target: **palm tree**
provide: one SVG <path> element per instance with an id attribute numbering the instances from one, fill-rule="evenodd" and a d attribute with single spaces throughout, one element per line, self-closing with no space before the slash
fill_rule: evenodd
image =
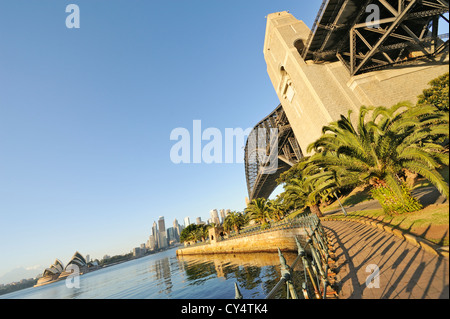
<path id="1" fill-rule="evenodd" d="M 373 186 L 374 190 L 373 194 L 390 194 L 400 202 L 399 211 L 411 211 L 419 209 L 418 201 L 411 196 L 410 192 L 400 180 L 405 170 L 422 175 L 435 185 L 440 192 L 448 197 L 449 193 L 448 185 L 436 169 L 444 165 L 448 165 L 448 151 L 442 146 L 435 142 L 438 137 L 447 136 L 449 127 L 448 114 L 443 113 L 431 106 L 424 106 L 416 107 L 406 103 L 401 103 L 389 108 L 380 107 L 374 108 L 361 107 L 356 128 L 351 121 L 350 117 L 351 113 L 323 128 L 323 135 L 308 147 L 308 152 L 317 152 L 309 160 L 322 170 L 311 180 L 319 181 L 319 177 L 332 176 L 335 184 L 341 187 L 368 184 Z M 387 196 L 378 200 L 384 206 Z M 372 112 L 371 119 L 367 121 L 366 116 Z"/>
<path id="2" fill-rule="evenodd" d="M 228 214 L 223 223 L 225 231 L 229 232 L 233 229 L 238 235 L 240 230 L 245 224 L 245 219 L 242 213 L 238 213 L 234 211 Z"/>
<path id="3" fill-rule="evenodd" d="M 258 199 L 253 199 L 248 205 L 246 209 L 246 213 L 247 213 L 250 219 L 260 222 L 263 224 L 267 224 L 268 220 L 272 219 L 271 218 L 270 212 L 270 206 L 268 200 L 264 198 L 256 198 Z"/>
<path id="4" fill-rule="evenodd" d="M 310 157 L 306 157 L 296 164 L 289 170 L 281 175 L 277 181 L 280 183 L 285 183 L 284 188 L 283 198 L 286 205 L 296 208 L 308 207 L 310 211 L 314 213 L 319 217 L 324 217 L 320 209 L 320 203 L 328 198 L 332 194 L 340 188 L 333 174 L 329 171 L 323 169 L 310 160 Z"/>
<path id="5" fill-rule="evenodd" d="M 196 240 L 204 242 L 209 236 L 209 227 L 205 225 L 200 225 L 195 232 L 194 236 L 196 239 Z"/>
<path id="6" fill-rule="evenodd" d="M 307 183 L 306 177 L 302 177 L 298 178 L 293 178 L 287 182 L 288 183 L 284 186 L 285 192 L 285 197 L 288 199 L 300 202 L 302 202 L 304 206 L 308 206 L 311 212 L 315 214 L 319 217 L 324 217 L 321 211 L 319 205 L 322 198 L 319 193 L 315 192 L 313 183 Z"/>
<path id="7" fill-rule="evenodd" d="M 285 205 L 283 203 L 283 199 L 281 196 L 277 196 L 277 198 L 273 200 L 269 200 L 268 203 L 269 209 L 269 213 L 270 217 L 276 221 L 280 221 L 284 216 L 286 211 Z"/>
<path id="8" fill-rule="evenodd" d="M 197 240 L 195 234 L 197 231 L 199 226 L 195 224 L 191 224 L 184 228 L 180 235 L 180 242 L 186 242 L 195 241 Z"/>

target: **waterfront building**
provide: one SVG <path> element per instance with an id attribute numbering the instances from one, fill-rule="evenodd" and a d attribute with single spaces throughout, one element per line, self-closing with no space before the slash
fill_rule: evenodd
<path id="1" fill-rule="evenodd" d="M 159 245 L 158 248 L 165 248 L 168 246 L 166 230 L 165 225 L 164 217 L 162 216 L 160 216 L 158 222 L 159 241 Z"/>
<path id="2" fill-rule="evenodd" d="M 219 211 L 221 222 L 222 225 L 224 221 L 226 216 L 225 215 L 225 209 L 222 209 Z"/>
<path id="3" fill-rule="evenodd" d="M 44 270 L 43 277 L 55 275 L 58 275 L 63 272 L 64 268 L 63 263 L 58 259 L 56 259 L 54 263 L 49 267 Z"/>
<path id="4" fill-rule="evenodd" d="M 151 250 L 155 250 L 156 248 L 155 237 L 151 235 L 150 237 L 149 235 L 148 245 L 148 249 Z"/>
<path id="5" fill-rule="evenodd" d="M 176 218 L 173 223 L 173 225 L 175 232 L 175 240 L 178 241 L 179 241 L 180 236 L 181 232 L 180 226 Z"/>
<path id="6" fill-rule="evenodd" d="M 201 217 L 197 217 L 196 220 L 196 224 L 199 225 L 203 223 L 201 219 Z"/>
<path id="7" fill-rule="evenodd" d="M 154 245 L 154 249 L 158 249 L 159 247 L 159 239 L 158 228 L 156 222 L 154 222 L 152 228 L 152 234 Z"/>
<path id="8" fill-rule="evenodd" d="M 217 225 L 220 225 L 220 222 L 218 213 L 217 209 L 214 209 L 210 211 L 211 222 Z"/>
<path id="9" fill-rule="evenodd" d="M 186 227 L 190 225 L 190 218 L 189 217 L 185 217 L 184 220 L 184 227 Z"/>
<path id="10" fill-rule="evenodd" d="M 171 241 L 175 241 L 176 240 L 175 233 L 175 229 L 173 227 L 168 227 L 170 228 L 167 228 L 166 232 L 167 236 L 167 240 L 170 244 Z"/>
<path id="11" fill-rule="evenodd" d="M 88 266 L 85 258 L 77 251 L 72 257 L 68 264 L 66 266 L 63 272 L 60 274 L 59 279 L 66 277 L 75 272 L 81 274 L 87 271 Z"/>
<path id="12" fill-rule="evenodd" d="M 145 250 L 140 247 L 134 247 L 132 253 L 133 257 L 138 257 L 142 256 L 145 252 Z"/>
<path id="13" fill-rule="evenodd" d="M 35 286 L 39 286 L 47 284 L 56 281 L 64 269 L 63 263 L 58 259 L 56 259 L 54 263 L 44 270 L 44 271 L 41 278 L 39 278 Z"/>
<path id="14" fill-rule="evenodd" d="M 161 231 L 159 234 L 159 247 L 157 248 L 162 249 L 163 249 L 168 247 L 168 243 L 167 239 L 166 232 L 162 233 Z"/>
<path id="15" fill-rule="evenodd" d="M 74 272 L 77 272 L 78 274 L 82 274 L 88 271 L 88 266 L 85 258 L 77 251 L 72 257 L 68 264 L 64 267 L 63 263 L 58 259 L 49 267 L 45 269 L 43 273 L 41 279 L 40 277 L 35 286 L 40 286 L 48 284 L 62 279 L 68 276 Z"/>
<path id="16" fill-rule="evenodd" d="M 162 216 L 160 216 L 158 222 L 158 230 L 161 234 L 161 232 L 165 232 L 166 228 L 165 229 L 165 224 L 164 217 Z"/>

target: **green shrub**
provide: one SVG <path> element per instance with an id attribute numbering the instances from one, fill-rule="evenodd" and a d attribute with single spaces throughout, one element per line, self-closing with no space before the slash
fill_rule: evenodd
<path id="1" fill-rule="evenodd" d="M 423 208 L 421 204 L 417 199 L 413 197 L 410 190 L 405 183 L 401 183 L 401 196 L 394 193 L 391 189 L 386 186 L 379 186 L 372 189 L 371 192 L 372 197 L 377 200 L 381 205 L 386 215 L 394 215 L 407 213 L 417 211 Z"/>
<path id="2" fill-rule="evenodd" d="M 431 87 L 424 90 L 422 95 L 419 96 L 418 104 L 421 105 L 427 104 L 432 105 L 436 107 L 442 111 L 449 111 L 449 73 L 446 73 L 441 76 L 433 80 L 429 83 Z"/>

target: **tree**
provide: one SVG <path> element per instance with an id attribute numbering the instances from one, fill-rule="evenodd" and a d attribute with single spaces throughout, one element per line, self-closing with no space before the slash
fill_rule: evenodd
<path id="1" fill-rule="evenodd" d="M 246 213 L 247 213 L 250 219 L 254 220 L 263 224 L 267 224 L 267 222 L 271 219 L 270 210 L 270 206 L 268 200 L 264 198 L 258 198 L 251 201 L 246 209 Z"/>
<path id="2" fill-rule="evenodd" d="M 196 233 L 198 229 L 198 225 L 194 224 L 191 224 L 184 228 L 180 235 L 180 242 L 182 243 L 186 241 L 197 241 L 195 234 Z"/>
<path id="3" fill-rule="evenodd" d="M 281 196 L 277 196 L 277 198 L 273 200 L 269 200 L 268 202 L 269 210 L 269 214 L 270 218 L 276 221 L 280 221 L 284 216 L 286 212 L 286 208 L 284 204 L 283 203 L 283 199 Z"/>
<path id="4" fill-rule="evenodd" d="M 304 206 L 309 207 L 310 211 L 315 214 L 319 217 L 323 217 L 319 204 L 320 204 L 321 198 L 318 194 L 313 195 L 313 184 L 306 181 L 306 177 L 300 177 L 298 178 L 293 178 L 288 181 L 284 187 L 285 191 L 285 195 L 288 199 L 295 200 L 303 202 Z"/>
<path id="5" fill-rule="evenodd" d="M 400 179 L 405 169 L 423 176 L 436 186 L 441 193 L 448 197 L 449 191 L 448 185 L 436 169 L 444 165 L 448 165 L 448 158 L 447 149 L 435 142 L 437 137 L 448 136 L 448 113 L 439 112 L 435 107 L 427 105 L 413 106 L 407 103 L 400 103 L 390 108 L 380 107 L 373 108 L 361 107 L 356 128 L 350 119 L 351 113 L 323 128 L 323 135 L 308 147 L 308 152 L 315 151 L 310 161 L 327 173 L 332 174 L 337 185 L 341 187 L 367 184 L 374 188 L 372 194 L 380 203 L 388 213 L 399 213 L 412 211 L 420 209 L 420 205 L 408 188 Z M 368 113 L 372 114 L 371 119 L 365 120 Z"/>
<path id="6" fill-rule="evenodd" d="M 238 213 L 234 211 L 233 211 L 228 214 L 223 223 L 225 231 L 229 232 L 233 230 L 238 234 L 240 230 L 246 223 L 245 217 L 244 217 L 242 213 Z"/>
<path id="7" fill-rule="evenodd" d="M 200 225 L 197 229 L 195 233 L 195 236 L 198 241 L 200 241 L 204 242 L 209 236 L 209 227 L 206 225 Z"/>
<path id="8" fill-rule="evenodd" d="M 433 80 L 429 83 L 431 86 L 430 88 L 423 90 L 423 94 L 419 96 L 418 105 L 432 105 L 439 109 L 439 110 L 449 112 L 449 73 L 446 73 L 441 76 Z"/>
<path id="9" fill-rule="evenodd" d="M 289 170 L 281 175 L 277 182 L 279 183 L 284 182 L 284 192 L 282 195 L 287 206 L 293 206 L 298 209 L 306 206 L 319 217 L 323 217 L 320 207 L 321 202 L 328 199 L 329 196 L 338 189 L 334 174 L 318 166 L 310 160 L 310 157 L 306 157 L 296 164 Z"/>

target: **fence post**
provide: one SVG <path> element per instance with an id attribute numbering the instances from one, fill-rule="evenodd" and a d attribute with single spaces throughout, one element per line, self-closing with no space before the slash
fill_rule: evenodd
<path id="1" fill-rule="evenodd" d="M 236 282 L 234 283 L 235 287 L 235 299 L 243 299 L 243 297 Z"/>
<path id="2" fill-rule="evenodd" d="M 298 296 L 295 290 L 292 280 L 292 276 L 290 267 L 287 265 L 286 260 L 283 255 L 280 249 L 278 247 L 278 252 L 280 260 L 281 266 L 281 274 L 284 279 L 285 279 L 287 287 L 287 298 L 289 298 L 289 292 L 292 297 L 292 299 L 298 299 Z"/>

